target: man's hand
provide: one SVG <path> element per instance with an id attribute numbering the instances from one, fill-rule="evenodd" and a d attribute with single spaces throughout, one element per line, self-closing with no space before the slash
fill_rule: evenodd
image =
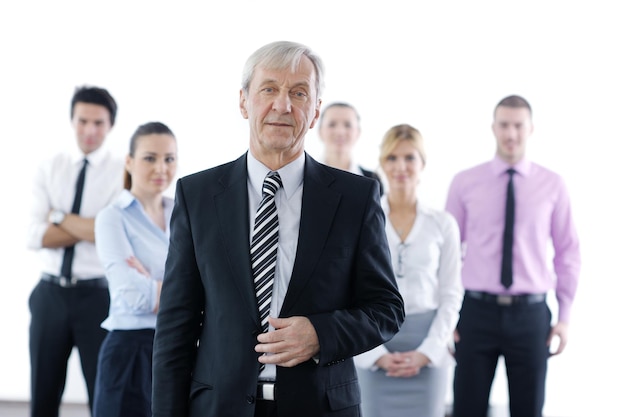
<path id="1" fill-rule="evenodd" d="M 320 351 L 319 341 L 315 329 L 307 317 L 295 316 L 287 318 L 269 318 L 269 324 L 277 330 L 261 334 L 257 338 L 259 344 L 255 346 L 255 351 L 269 354 L 259 356 L 259 362 L 267 364 L 274 364 L 285 367 L 292 367 L 310 359 Z"/>
<path id="2" fill-rule="evenodd" d="M 556 351 L 550 353 L 550 356 L 554 356 L 559 354 L 563 352 L 567 343 L 568 337 L 567 339 L 568 333 L 568 324 L 563 322 L 559 322 L 554 326 L 553 326 L 549 335 L 547 342 L 547 346 L 550 347 L 553 339 L 555 336 L 559 338 L 559 344 Z"/>

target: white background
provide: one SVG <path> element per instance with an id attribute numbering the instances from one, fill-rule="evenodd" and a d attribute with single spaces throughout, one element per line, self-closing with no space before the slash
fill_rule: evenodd
<path id="1" fill-rule="evenodd" d="M 582 245 L 583 269 L 565 353 L 550 360 L 545 414 L 552 416 L 587 416 L 620 410 L 623 382 L 626 364 L 622 350 L 623 331 L 625 203 L 617 181 L 623 179 L 624 125 L 626 113 L 625 15 L 618 1 L 401 1 L 252 1 L 206 2 L 202 1 L 4 1 L 0 7 L 0 127 L 6 155 L 0 169 L 4 192 L 0 206 L 2 277 L 0 281 L 0 399 L 25 400 L 29 398 L 28 326 L 30 318 L 26 300 L 39 277 L 38 257 L 24 247 L 32 171 L 53 152 L 76 145 L 69 121 L 69 102 L 75 86 L 87 83 L 108 88 L 119 103 L 118 121 L 106 143 L 121 155 L 125 153 L 129 137 L 137 124 L 160 119 L 171 127 L 179 139 L 180 176 L 233 159 L 246 151 L 248 126 L 237 109 L 241 69 L 248 55 L 266 42 L 285 39 L 306 43 L 320 54 L 328 67 L 324 102 L 349 101 L 361 112 L 363 133 L 357 151 L 358 160 L 366 167 L 377 168 L 378 145 L 384 132 L 395 123 L 411 123 L 425 135 L 428 161 L 420 192 L 422 201 L 442 209 L 450 180 L 457 171 L 491 158 L 496 147 L 490 129 L 493 106 L 504 96 L 515 93 L 527 97 L 534 109 L 535 133 L 529 144 L 530 157 L 562 174 L 569 186 Z M 86 394 L 76 358 L 73 354 L 64 400 L 85 402 Z M 500 367 L 491 399 L 494 404 L 507 404 L 506 383 Z M 318 158 L 321 150 L 316 130 L 307 136 L 307 150 Z"/>

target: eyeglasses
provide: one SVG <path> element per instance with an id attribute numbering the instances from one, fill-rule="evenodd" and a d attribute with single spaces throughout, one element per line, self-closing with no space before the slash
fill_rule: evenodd
<path id="1" fill-rule="evenodd" d="M 405 271 L 405 259 L 406 251 L 409 245 L 403 242 L 398 245 L 397 255 L 397 262 L 395 270 L 395 274 L 397 278 L 403 278 Z"/>

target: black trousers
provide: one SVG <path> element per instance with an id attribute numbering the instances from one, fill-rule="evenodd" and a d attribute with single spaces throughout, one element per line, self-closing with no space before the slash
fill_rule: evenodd
<path id="1" fill-rule="evenodd" d="M 67 363 L 73 348 L 77 347 L 79 353 L 82 370 L 87 387 L 90 409 L 93 403 L 98 354 L 102 342 L 107 333 L 100 325 L 108 315 L 109 303 L 108 289 L 86 287 L 66 288 L 41 280 L 34 289 L 29 298 L 29 305 L 31 313 L 30 334 L 29 342 L 31 367 L 31 417 L 57 417 L 66 381 Z"/>
<path id="2" fill-rule="evenodd" d="M 118 330 L 108 333 L 100 349 L 95 389 L 95 398 L 93 408 L 93 417 L 151 417 L 152 357 L 154 334 L 154 329 L 141 329 L 137 330 Z"/>
<path id="3" fill-rule="evenodd" d="M 490 392 L 499 356 L 504 356 L 509 389 L 510 417 L 541 417 L 545 396 L 545 382 L 549 352 L 547 341 L 551 326 L 551 313 L 545 302 L 523 305 L 502 306 L 471 298 L 465 296 L 457 327 L 461 339 L 456 345 L 456 367 L 453 387 L 454 393 L 453 417 L 487 417 Z"/>
<path id="4" fill-rule="evenodd" d="M 276 402 L 275 401 L 257 400 L 255 408 L 255 417 L 278 417 Z"/>

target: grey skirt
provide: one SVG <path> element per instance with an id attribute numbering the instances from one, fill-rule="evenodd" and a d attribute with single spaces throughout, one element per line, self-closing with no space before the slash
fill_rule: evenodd
<path id="1" fill-rule="evenodd" d="M 373 371 L 362 369 L 357 369 L 362 395 L 362 408 L 364 417 L 445 417 L 445 398 L 448 381 L 448 368 L 423 367 L 419 374 L 413 377 L 405 378 L 387 377 L 384 370 Z M 391 352 L 398 352 L 415 350 L 425 338 L 437 311 L 431 311 L 424 313 L 407 315 L 400 331 L 384 346 Z"/>

